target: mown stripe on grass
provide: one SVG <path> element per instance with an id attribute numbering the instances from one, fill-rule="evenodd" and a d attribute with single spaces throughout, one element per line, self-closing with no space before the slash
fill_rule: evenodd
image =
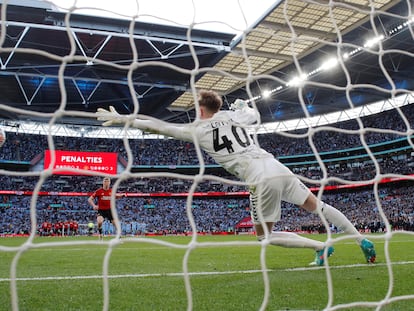
<path id="1" fill-rule="evenodd" d="M 241 274 L 250 274 L 268 272 L 272 272 L 283 271 L 288 272 L 305 271 L 325 269 L 324 266 L 317 267 L 313 266 L 314 267 L 303 267 L 279 269 L 271 269 L 263 270 L 259 269 L 253 270 L 225 271 L 199 272 L 191 272 L 187 274 L 190 276 L 218 275 Z M 101 279 L 105 277 L 102 275 L 91 275 L 87 276 L 58 276 L 40 277 L 20 278 L 16 278 L 16 281 L 39 281 L 72 280 L 95 279 Z M 143 274 L 130 274 L 112 275 L 108 275 L 108 279 L 129 278 L 137 278 L 160 277 L 183 277 L 185 273 L 147 273 Z M 379 266 L 386 266 L 386 263 L 378 263 L 374 264 L 356 264 L 350 265 L 330 266 L 330 269 L 341 269 L 361 267 L 370 266 L 374 267 Z M 392 265 L 407 265 L 414 264 L 414 261 L 405 261 L 401 262 L 393 262 Z M 0 282 L 10 282 L 11 278 L 0 278 Z"/>

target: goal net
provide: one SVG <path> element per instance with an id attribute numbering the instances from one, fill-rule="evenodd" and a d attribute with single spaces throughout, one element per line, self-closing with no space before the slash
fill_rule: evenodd
<path id="1" fill-rule="evenodd" d="M 230 1 L 164 1 L 124 0 L 116 4 L 92 1 L 1 1 L 0 37 L 0 125 L 6 132 L 6 141 L 0 151 L 0 295 L 4 310 L 56 309 L 195 310 L 316 310 L 408 310 L 414 303 L 413 281 L 410 275 L 413 263 L 414 201 L 411 194 L 414 180 L 414 107 L 412 70 L 414 55 L 412 1 L 383 0 L 379 1 L 352 0 L 338 1 L 289 0 L 281 1 Z M 119 113 L 135 118 L 145 115 L 157 121 L 186 124 L 199 120 L 198 90 L 213 90 L 222 96 L 225 110 L 238 98 L 246 100 L 261 118 L 257 125 L 247 128 L 256 143 L 275 156 L 321 199 L 339 209 L 376 247 L 377 263 L 368 265 L 354 239 L 318 216 L 283 202 L 282 219 L 273 226 L 275 231 L 297 232 L 336 247 L 335 255 L 319 267 L 307 265 L 315 258 L 313 250 L 272 247 L 267 239 L 257 242 L 250 216 L 248 185 L 228 174 L 200 149 L 198 142 L 188 143 L 126 126 L 103 127 L 96 119 L 96 109 L 114 106 Z M 115 223 L 104 222 L 105 238 L 101 242 L 96 235 L 96 215 L 87 199 L 100 186 L 104 176 L 112 176 L 111 208 Z M 126 194 L 117 199 L 115 193 Z"/>

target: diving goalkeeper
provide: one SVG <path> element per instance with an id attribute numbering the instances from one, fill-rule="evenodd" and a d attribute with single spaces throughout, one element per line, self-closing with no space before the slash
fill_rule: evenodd
<path id="1" fill-rule="evenodd" d="M 286 247 L 312 248 L 316 253 L 315 258 L 310 264 L 322 266 L 326 258 L 333 254 L 334 248 L 323 242 L 303 237 L 297 234 L 289 232 L 272 232 L 273 225 L 281 218 L 281 200 L 297 205 L 309 212 L 324 216 L 326 220 L 355 238 L 361 248 L 367 262 L 374 263 L 376 259 L 376 254 L 373 243 L 362 236 L 343 213 L 328 204 L 319 200 L 292 172 L 269 153 L 255 144 L 246 130 L 246 126 L 257 122 L 256 110 L 248 106 L 247 101 L 237 100 L 231 106 L 229 111 L 220 111 L 222 106 L 222 99 L 218 94 L 212 91 L 200 91 L 198 100 L 200 112 L 200 118 L 191 124 L 173 124 L 158 120 L 146 119 L 139 119 L 131 120 L 125 115 L 118 114 L 114 108 L 110 106 L 110 111 L 100 108 L 97 112 L 97 117 L 106 126 L 128 123 L 132 126 L 145 131 L 158 133 L 173 137 L 180 140 L 198 142 L 200 147 L 206 151 L 214 160 L 230 173 L 234 175 L 249 185 L 251 210 L 251 215 L 256 231 L 257 239 L 261 241 L 268 238 L 270 244 Z"/>

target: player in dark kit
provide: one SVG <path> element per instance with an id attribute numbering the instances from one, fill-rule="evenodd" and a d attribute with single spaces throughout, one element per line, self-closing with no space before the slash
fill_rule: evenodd
<path id="1" fill-rule="evenodd" d="M 97 211 L 97 225 L 99 234 L 99 238 L 102 239 L 103 235 L 102 234 L 102 226 L 105 219 L 110 220 L 115 227 L 115 225 L 111 209 L 111 202 L 112 190 L 110 186 L 111 181 L 109 177 L 104 177 L 103 182 L 103 186 L 95 191 L 88 199 L 88 203 L 93 207 L 93 209 Z M 125 196 L 125 194 L 116 194 L 115 197 L 118 198 Z"/>

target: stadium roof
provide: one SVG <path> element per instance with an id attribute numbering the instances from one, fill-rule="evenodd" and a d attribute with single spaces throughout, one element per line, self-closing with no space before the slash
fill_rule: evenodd
<path id="1" fill-rule="evenodd" d="M 265 123 L 283 121 L 326 114 L 350 108 L 350 104 L 357 107 L 412 91 L 414 87 L 413 70 L 414 46 L 411 15 L 406 1 L 383 0 L 374 2 L 365 0 L 333 1 L 292 0 L 286 3 L 277 1 L 241 36 L 230 33 L 182 27 L 144 22 L 131 23 L 131 20 L 63 12 L 46 1 L 0 1 L 6 20 L 2 20 L 0 60 L 0 117 L 6 122 L 24 121 L 49 122 L 53 112 L 57 123 L 90 126 L 98 124 L 91 116 L 98 107 L 115 106 L 120 113 L 133 113 L 136 98 L 141 113 L 172 122 L 186 123 L 195 119 L 194 99 L 191 91 L 193 86 L 198 89 L 212 89 L 223 95 L 226 105 L 238 98 L 254 99 Z M 370 5 L 381 14 L 370 15 Z M 91 117 L 83 117 L 78 112 L 89 112 Z M 374 37 L 379 41 L 368 41 Z"/>

